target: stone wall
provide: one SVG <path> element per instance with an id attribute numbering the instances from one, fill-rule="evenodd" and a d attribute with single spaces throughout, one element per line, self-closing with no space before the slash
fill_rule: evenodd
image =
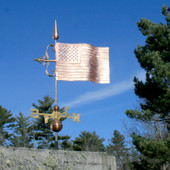
<path id="1" fill-rule="evenodd" d="M 25 148 L 16 148 L 10 147 L 8 148 L 4 147 L 0 147 L 0 170 L 116 170 L 116 162 L 115 157 L 107 155 L 106 153 L 96 152 L 83 152 L 67 151 L 59 150 L 57 151 L 53 150 L 49 150 L 43 149 L 41 150 Z"/>

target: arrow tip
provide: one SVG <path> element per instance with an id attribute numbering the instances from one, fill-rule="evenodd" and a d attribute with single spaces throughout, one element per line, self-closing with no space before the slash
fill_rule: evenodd
<path id="1" fill-rule="evenodd" d="M 39 62 L 41 65 L 41 57 L 38 58 L 33 60 Z"/>
<path id="2" fill-rule="evenodd" d="M 52 38 L 55 40 L 57 40 L 59 38 L 57 26 L 57 21 L 55 19 L 54 30 Z"/>

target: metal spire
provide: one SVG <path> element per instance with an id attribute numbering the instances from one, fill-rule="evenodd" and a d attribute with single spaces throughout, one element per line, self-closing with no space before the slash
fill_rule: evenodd
<path id="1" fill-rule="evenodd" d="M 57 27 L 57 23 L 55 19 L 54 30 L 52 38 L 55 40 L 57 40 L 59 37 Z"/>

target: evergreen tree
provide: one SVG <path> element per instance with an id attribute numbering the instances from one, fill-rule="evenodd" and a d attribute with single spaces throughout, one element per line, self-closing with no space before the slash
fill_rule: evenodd
<path id="1" fill-rule="evenodd" d="M 105 148 L 103 143 L 104 139 L 99 137 L 100 136 L 96 135 L 96 132 L 95 131 L 91 132 L 82 131 L 78 138 L 77 136 L 76 138 L 73 142 L 73 149 L 76 151 L 87 151 L 100 152 L 105 151 Z"/>
<path id="2" fill-rule="evenodd" d="M 7 145 L 8 142 L 7 142 L 11 135 L 9 132 L 9 131 L 14 125 L 15 119 L 16 118 L 12 117 L 12 113 L 6 109 L 1 106 L 0 107 L 0 145 Z"/>
<path id="3" fill-rule="evenodd" d="M 53 140 L 50 144 L 49 147 L 50 149 L 54 149 L 69 150 L 73 150 L 73 145 L 71 141 L 69 140 L 70 138 L 71 137 L 67 135 L 65 136 L 58 135 L 58 146 L 56 149 L 55 136 L 52 137 L 52 141 Z"/>
<path id="4" fill-rule="evenodd" d="M 141 100 L 140 106 L 142 110 L 127 110 L 126 113 L 128 117 L 140 122 L 145 122 L 145 121 L 153 123 L 158 121 L 163 124 L 167 126 L 167 135 L 163 138 L 159 138 L 151 139 L 148 137 L 140 136 L 134 133 L 132 135 L 133 143 L 141 154 L 141 163 L 133 162 L 134 169 L 155 169 L 161 169 L 170 163 L 170 140 L 169 136 L 170 132 L 170 73 L 170 12 L 169 14 L 170 8 L 162 7 L 162 12 L 165 17 L 165 24 L 160 23 L 160 24 L 153 23 L 152 21 L 145 19 L 141 19 L 141 21 L 137 23 L 139 28 L 139 29 L 146 38 L 146 42 L 145 46 L 140 46 L 135 50 L 135 54 L 141 66 L 146 72 L 146 82 L 139 81 L 137 77 L 134 78 L 135 88 L 135 93 Z"/>
<path id="5" fill-rule="evenodd" d="M 58 140 L 62 142 L 59 143 L 61 149 L 66 150 L 73 150 L 73 145 L 71 141 L 69 141 L 70 137 L 71 136 L 65 135 L 67 136 L 59 136 Z"/>
<path id="6" fill-rule="evenodd" d="M 135 162 L 140 163 L 140 157 L 141 159 L 140 155 L 141 156 L 139 152 L 138 152 L 134 146 L 132 146 L 129 148 L 128 155 L 128 159 L 126 164 L 128 168 L 129 167 L 131 169 L 135 169 L 132 167 L 134 167 L 132 163 L 130 162 Z"/>
<path id="7" fill-rule="evenodd" d="M 107 152 L 110 154 L 115 156 L 116 157 L 117 167 L 118 170 L 121 169 L 122 169 L 123 165 L 123 164 L 127 162 L 128 154 L 128 149 L 126 147 L 125 142 L 125 138 L 122 134 L 121 135 L 119 131 L 115 130 L 114 131 L 113 136 L 110 141 L 110 143 L 107 147 Z"/>
<path id="8" fill-rule="evenodd" d="M 33 126 L 34 130 L 33 130 L 36 142 L 37 141 L 38 141 L 38 145 L 37 148 L 42 149 L 48 148 L 50 147 L 50 143 L 54 140 L 53 132 L 50 128 L 50 123 L 51 125 L 52 120 L 49 120 L 47 124 L 44 123 L 44 118 L 43 116 L 39 116 L 39 118 L 34 120 L 34 124 Z M 51 114 L 53 110 L 52 107 L 54 101 L 55 100 L 48 96 L 44 96 L 44 100 L 39 99 L 38 102 L 39 103 L 38 105 L 34 103 L 32 104 L 35 108 L 39 110 L 40 113 L 46 113 Z"/>
<path id="9" fill-rule="evenodd" d="M 19 116 L 16 116 L 16 123 L 14 129 L 15 134 L 12 135 L 11 142 L 12 144 L 10 145 L 17 147 L 33 147 L 32 140 L 33 139 L 32 134 L 32 126 L 29 120 L 30 117 L 24 117 L 22 113 L 20 111 Z"/>

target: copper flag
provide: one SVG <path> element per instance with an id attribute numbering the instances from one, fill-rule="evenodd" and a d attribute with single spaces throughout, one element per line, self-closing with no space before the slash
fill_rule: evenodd
<path id="1" fill-rule="evenodd" d="M 89 44 L 73 44 L 57 43 L 55 44 L 56 60 L 56 66 L 55 68 L 56 80 L 73 81 L 91 81 L 97 83 L 110 83 L 110 79 L 109 58 L 109 48 L 107 47 L 96 47 Z"/>

